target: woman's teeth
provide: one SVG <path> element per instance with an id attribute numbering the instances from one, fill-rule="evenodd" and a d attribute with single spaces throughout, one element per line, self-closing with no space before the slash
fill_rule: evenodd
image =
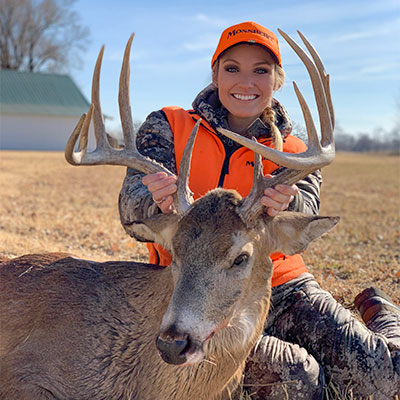
<path id="1" fill-rule="evenodd" d="M 246 101 L 250 100 L 254 100 L 256 97 L 256 95 L 245 95 L 237 94 L 233 94 L 233 97 L 237 99 Z"/>

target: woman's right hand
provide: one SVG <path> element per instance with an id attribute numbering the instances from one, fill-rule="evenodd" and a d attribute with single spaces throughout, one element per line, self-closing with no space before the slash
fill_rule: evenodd
<path id="1" fill-rule="evenodd" d="M 156 203 L 163 213 L 168 214 L 173 211 L 173 198 L 172 194 L 177 191 L 177 187 L 176 182 L 177 178 L 174 176 L 169 176 L 163 172 L 157 172 L 157 173 L 145 175 L 142 179 L 142 183 L 147 186 L 148 190 L 152 193 L 153 200 Z"/>

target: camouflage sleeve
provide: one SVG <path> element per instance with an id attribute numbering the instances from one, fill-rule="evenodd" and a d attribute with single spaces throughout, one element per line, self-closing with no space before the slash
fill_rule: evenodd
<path id="1" fill-rule="evenodd" d="M 299 192 L 295 197 L 293 201 L 289 204 L 288 210 L 300 212 L 308 214 L 313 214 L 318 215 L 319 211 L 320 201 L 320 189 L 322 182 L 322 175 L 319 169 L 296 184 L 299 190 Z"/>
<path id="2" fill-rule="evenodd" d="M 160 110 L 151 113 L 140 127 L 137 136 L 137 147 L 140 153 L 153 159 L 162 164 L 176 175 L 176 167 L 174 149 L 173 135 L 169 124 L 164 112 Z M 131 168 L 128 168 L 119 196 L 119 210 L 121 222 L 125 230 L 129 235 L 135 236 L 130 228 L 133 222 L 139 222 L 157 213 L 161 212 L 157 205 L 153 201 L 151 194 L 147 188 L 142 182 L 144 174 Z"/>
<path id="3" fill-rule="evenodd" d="M 160 110 L 150 114 L 140 128 L 137 135 L 137 146 L 140 153 L 149 157 L 161 163 L 173 173 L 177 173 L 175 160 L 173 136 L 171 129 L 165 114 Z M 154 202 L 150 193 L 145 185 L 141 181 L 144 174 L 134 169 L 128 168 L 120 193 L 119 200 L 119 208 L 121 223 L 128 234 L 134 236 L 130 228 L 133 222 L 142 221 L 161 211 Z M 320 171 L 316 171 L 297 183 L 299 189 L 299 193 L 294 199 L 289 206 L 289 210 L 302 212 L 310 214 L 318 214 L 320 201 L 319 196 L 322 179 Z"/>

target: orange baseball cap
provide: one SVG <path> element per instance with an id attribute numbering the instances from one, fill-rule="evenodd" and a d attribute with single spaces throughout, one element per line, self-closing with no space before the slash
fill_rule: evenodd
<path id="1" fill-rule="evenodd" d="M 280 66 L 282 66 L 278 40 L 276 35 L 261 25 L 250 21 L 234 25 L 224 30 L 222 34 L 216 50 L 212 58 L 211 66 L 213 66 L 215 62 L 222 52 L 234 45 L 240 43 L 255 43 L 265 46 L 275 56 Z"/>

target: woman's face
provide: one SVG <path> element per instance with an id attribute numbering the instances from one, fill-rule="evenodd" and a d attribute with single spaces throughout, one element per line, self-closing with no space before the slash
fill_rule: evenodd
<path id="1" fill-rule="evenodd" d="M 275 79 L 275 61 L 268 51 L 261 46 L 255 45 L 251 45 L 243 43 L 229 49 L 220 57 L 218 68 L 213 71 L 213 82 L 218 88 L 219 99 L 224 106 L 229 112 L 228 119 L 231 129 L 235 127 L 246 127 L 259 117 L 265 108 L 271 104 L 272 97 Z"/>

